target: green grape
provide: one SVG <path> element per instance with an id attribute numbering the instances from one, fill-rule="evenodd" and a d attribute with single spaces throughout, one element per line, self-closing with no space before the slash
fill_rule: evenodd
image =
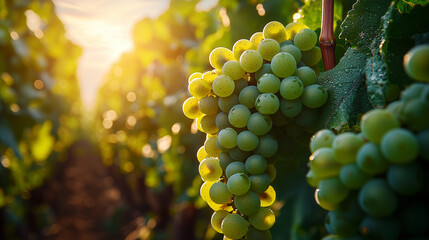
<path id="1" fill-rule="evenodd" d="M 217 133 L 218 129 L 219 130 L 216 125 L 216 115 L 214 114 L 210 115 L 206 115 L 202 116 L 200 124 L 201 128 L 202 131 L 206 133 L 213 134 Z"/>
<path id="2" fill-rule="evenodd" d="M 263 208 L 259 208 L 257 212 L 253 215 L 249 217 L 249 221 L 251 225 L 255 228 L 259 230 L 267 230 L 269 229 L 274 225 L 275 221 L 275 215 L 273 211 L 269 208 L 261 207 Z"/>
<path id="3" fill-rule="evenodd" d="M 330 148 L 326 147 L 322 147 L 318 149 L 309 157 L 310 163 L 310 170 L 312 170 L 317 178 L 323 179 L 338 176 L 340 172 L 342 166 L 338 163 L 333 150 Z"/>
<path id="4" fill-rule="evenodd" d="M 323 106 L 326 102 L 328 98 L 328 94 L 326 90 L 323 86 L 315 84 L 305 87 L 303 93 L 301 97 L 302 102 L 306 107 L 313 108 L 317 108 Z"/>
<path id="5" fill-rule="evenodd" d="M 188 83 L 192 81 L 194 79 L 198 78 L 202 78 L 202 75 L 204 75 L 200 72 L 195 72 L 191 74 L 188 79 Z"/>
<path id="6" fill-rule="evenodd" d="M 260 137 L 258 146 L 254 151 L 254 153 L 262 156 L 266 158 L 268 158 L 274 156 L 278 149 L 278 141 L 271 135 L 267 134 Z"/>
<path id="7" fill-rule="evenodd" d="M 216 71 L 212 70 L 214 71 L 209 71 L 205 72 L 202 76 L 202 83 L 204 86 L 205 87 L 209 89 L 212 89 L 212 85 L 214 80 L 219 76 L 216 72 Z"/>
<path id="8" fill-rule="evenodd" d="M 289 100 L 293 100 L 298 98 L 303 94 L 304 90 L 304 86 L 300 79 L 298 77 L 294 76 L 289 76 L 291 77 L 284 78 L 281 83 L 280 88 L 280 93 L 283 98 Z"/>
<path id="9" fill-rule="evenodd" d="M 257 32 L 255 33 L 251 36 L 250 40 L 252 43 L 255 49 L 257 49 L 258 46 L 261 41 L 264 40 L 263 32 Z"/>
<path id="10" fill-rule="evenodd" d="M 320 194 L 320 190 L 318 189 L 316 189 L 315 194 L 315 199 L 317 204 L 324 209 L 330 211 L 332 211 L 338 208 L 338 204 L 333 203 L 326 200 L 326 196 Z"/>
<path id="11" fill-rule="evenodd" d="M 229 202 L 232 196 L 233 195 L 229 192 L 226 184 L 222 182 L 216 182 L 211 186 L 209 191 L 209 195 L 212 201 L 218 204 L 224 204 Z"/>
<path id="12" fill-rule="evenodd" d="M 257 80 L 262 76 L 267 73 L 271 74 L 273 73 L 271 68 L 271 64 L 269 63 L 264 63 L 260 69 L 256 72 L 255 73 L 255 79 Z"/>
<path id="13" fill-rule="evenodd" d="M 191 95 L 198 99 L 200 99 L 206 96 L 210 93 L 210 89 L 206 88 L 202 83 L 202 79 L 200 78 L 196 78 L 191 81 L 188 86 L 188 90 Z"/>
<path id="14" fill-rule="evenodd" d="M 297 99 L 291 100 L 282 99 L 280 102 L 280 109 L 283 114 L 288 117 L 294 117 L 298 116 L 301 112 L 302 108 L 302 104 L 300 99 L 298 97 Z"/>
<path id="15" fill-rule="evenodd" d="M 232 49 L 235 59 L 240 59 L 241 56 L 244 51 L 249 50 L 255 50 L 257 49 L 254 44 L 250 41 L 246 39 L 240 39 L 234 44 Z"/>
<path id="16" fill-rule="evenodd" d="M 364 141 L 359 137 L 355 134 L 350 132 L 346 132 L 342 134 L 337 136 L 334 140 L 332 144 L 332 146 L 336 159 L 339 163 L 344 165 L 347 164 L 355 162 L 357 157 L 357 154 L 359 150 L 364 143 Z"/>
<path id="17" fill-rule="evenodd" d="M 315 71 L 311 68 L 306 66 L 301 67 L 297 68 L 294 74 L 296 76 L 303 82 L 305 88 L 306 87 L 312 85 L 316 83 L 316 75 Z"/>
<path id="18" fill-rule="evenodd" d="M 418 154 L 419 150 L 417 137 L 413 133 L 406 129 L 398 128 L 388 131 L 383 137 L 381 141 L 381 151 L 388 161 L 395 164 L 406 164 L 414 161 Z"/>
<path id="19" fill-rule="evenodd" d="M 235 161 L 233 162 L 232 162 L 226 167 L 225 174 L 227 178 L 229 178 L 233 175 L 237 173 L 242 173 L 247 174 L 246 168 L 244 163 L 240 161 Z"/>
<path id="20" fill-rule="evenodd" d="M 316 65 L 320 61 L 322 57 L 321 50 L 319 47 L 316 46 L 311 49 L 307 51 L 303 51 L 302 54 L 301 60 L 304 64 L 308 66 L 312 66 Z"/>
<path id="21" fill-rule="evenodd" d="M 314 171 L 310 169 L 307 173 L 306 176 L 306 180 L 309 185 L 315 188 L 317 188 L 318 185 L 321 179 L 317 177 L 314 173 Z"/>
<path id="22" fill-rule="evenodd" d="M 406 73 L 413 79 L 418 81 L 429 82 L 429 44 L 423 44 L 414 47 L 409 51 L 405 54 L 403 63 Z"/>
<path id="23" fill-rule="evenodd" d="M 424 182 L 424 172 L 420 166 L 416 163 L 412 163 L 407 165 L 394 165 L 390 166 L 387 172 L 387 180 L 390 187 L 397 193 L 403 195 L 409 195 L 416 194 L 423 186 Z"/>
<path id="24" fill-rule="evenodd" d="M 234 94 L 239 95 L 243 89 L 249 85 L 246 79 L 242 78 L 234 81 L 235 85 Z"/>
<path id="25" fill-rule="evenodd" d="M 246 72 L 253 73 L 259 70 L 261 67 L 263 63 L 263 59 L 261 55 L 258 51 L 254 50 L 247 50 L 243 52 L 240 58 L 240 62 L 242 69 L 246 71 Z"/>
<path id="26" fill-rule="evenodd" d="M 250 110 L 245 106 L 241 104 L 239 104 L 234 106 L 233 106 L 229 112 L 228 117 L 229 121 L 233 126 L 238 128 L 242 128 L 246 126 L 251 114 Z"/>
<path id="27" fill-rule="evenodd" d="M 222 222 L 221 227 L 221 229 L 225 236 L 232 239 L 239 239 L 243 237 L 244 237 L 248 230 L 248 222 L 241 216 L 235 213 L 234 213 L 227 215 Z"/>
<path id="28" fill-rule="evenodd" d="M 274 114 L 279 108 L 279 104 L 280 106 L 279 100 L 275 94 L 271 93 L 261 93 L 257 98 L 255 102 L 255 106 L 257 111 L 262 114 Z"/>
<path id="29" fill-rule="evenodd" d="M 202 199 L 206 202 L 213 201 L 210 198 L 209 191 L 211 187 L 215 182 L 213 181 L 207 181 L 203 183 L 200 188 L 200 195 Z"/>
<path id="30" fill-rule="evenodd" d="M 365 240 L 366 239 L 389 240 L 400 239 L 400 232 L 402 227 L 400 221 L 395 217 L 390 217 L 381 219 L 379 218 L 367 217 L 360 223 L 361 232 Z"/>
<path id="31" fill-rule="evenodd" d="M 200 164 L 199 167 L 199 171 L 201 178 L 205 181 L 215 181 L 220 178 L 223 172 L 221 167 L 220 166 L 218 159 L 212 157 L 204 159 Z"/>
<path id="32" fill-rule="evenodd" d="M 235 147 L 229 151 L 229 154 L 232 159 L 236 161 L 245 161 L 251 154 L 250 152 L 244 151 L 237 147 Z"/>
<path id="33" fill-rule="evenodd" d="M 239 62 L 235 60 L 230 60 L 225 63 L 222 68 L 222 75 L 226 75 L 230 77 L 234 80 L 237 80 L 243 77 L 245 73 L 241 66 Z"/>
<path id="34" fill-rule="evenodd" d="M 394 212 L 396 208 L 398 203 L 396 195 L 391 191 L 384 179 L 378 178 L 369 181 L 363 186 L 359 193 L 359 204 L 363 211 L 369 215 L 374 217 L 381 218 L 389 216 Z"/>
<path id="35" fill-rule="evenodd" d="M 240 133 L 239 132 L 237 139 L 237 145 L 241 150 L 246 151 L 251 151 L 255 149 L 258 146 L 259 142 L 259 137 L 249 131 L 244 131 Z"/>
<path id="36" fill-rule="evenodd" d="M 390 130 L 399 127 L 399 122 L 389 111 L 382 109 L 373 109 L 364 114 L 361 119 L 361 129 L 366 138 L 367 138 L 372 142 L 379 144 L 384 134 Z"/>
<path id="37" fill-rule="evenodd" d="M 359 150 L 357 154 L 356 161 L 357 164 L 363 172 L 364 172 L 371 175 L 376 175 L 382 173 L 386 171 L 389 165 L 388 161 L 385 158 L 381 152 L 380 148 L 377 144 L 370 142 L 368 142 L 363 145 Z"/>
<path id="38" fill-rule="evenodd" d="M 358 189 L 362 187 L 371 177 L 370 175 L 364 172 L 358 167 L 356 163 L 349 163 L 351 164 L 344 165 L 341 169 L 339 177 L 340 177 L 341 183 L 342 183 L 347 187 L 351 189 Z"/>
<path id="39" fill-rule="evenodd" d="M 235 84 L 232 78 L 228 76 L 224 75 L 220 75 L 214 80 L 212 85 L 212 89 L 215 94 L 220 97 L 227 97 L 231 95 L 234 92 Z"/>
<path id="40" fill-rule="evenodd" d="M 213 68 L 221 70 L 223 65 L 228 61 L 233 60 L 234 60 L 234 55 L 232 51 L 224 47 L 218 47 L 213 50 L 212 51 L 209 56 L 209 60 L 210 64 Z"/>
<path id="41" fill-rule="evenodd" d="M 279 52 L 279 53 L 275 55 L 272 59 L 271 64 L 271 68 L 274 74 L 278 76 L 278 77 L 285 78 L 290 76 L 295 72 L 296 68 L 296 62 L 294 57 L 290 54 L 286 52 Z"/>
<path id="42" fill-rule="evenodd" d="M 207 154 L 212 157 L 217 157 L 219 156 L 221 152 L 219 148 L 218 148 L 216 143 L 217 141 L 217 136 L 213 135 L 215 136 L 208 137 L 205 142 L 204 144 L 204 148 Z"/>
<path id="43" fill-rule="evenodd" d="M 273 39 L 277 41 L 279 43 L 281 43 L 286 40 L 286 32 L 285 28 L 283 24 L 277 21 L 271 21 L 264 26 L 263 33 L 264 39 Z"/>
<path id="44" fill-rule="evenodd" d="M 226 128 L 219 131 L 217 139 L 221 145 L 222 146 L 228 149 L 235 147 L 237 144 L 237 138 L 238 134 L 237 133 L 234 129 L 230 128 Z"/>
<path id="45" fill-rule="evenodd" d="M 216 114 L 218 109 L 218 100 L 213 96 L 205 96 L 207 97 L 203 97 L 198 103 L 199 110 L 203 113 L 208 115 L 212 114 Z"/>
<path id="46" fill-rule="evenodd" d="M 429 129 L 425 129 L 427 130 L 422 131 L 419 133 L 418 133 L 417 137 L 419 144 L 420 155 L 423 159 L 428 160 L 429 160 L 429 149 L 427 146 L 426 148 L 428 141 L 429 143 Z"/>
<path id="47" fill-rule="evenodd" d="M 260 93 L 257 87 L 252 85 L 244 88 L 240 93 L 238 99 L 239 103 L 246 106 L 247 108 L 251 109 L 255 107 L 255 102 Z"/>
<path id="48" fill-rule="evenodd" d="M 285 26 L 286 34 L 286 40 L 293 41 L 297 33 L 303 29 L 307 29 L 309 27 L 304 24 L 300 22 L 291 22 Z"/>
<path id="49" fill-rule="evenodd" d="M 229 122 L 228 118 L 228 114 L 227 114 L 224 112 L 219 112 L 216 117 L 215 123 L 216 121 L 216 127 L 217 125 L 218 129 L 224 129 L 228 127 L 232 127 L 232 126 Z"/>
<path id="50" fill-rule="evenodd" d="M 302 29 L 296 34 L 294 39 L 293 41 L 295 46 L 301 50 L 302 51 L 308 51 L 313 48 L 316 44 L 318 39 L 317 36 L 317 35 L 313 30 L 309 29 Z"/>
<path id="51" fill-rule="evenodd" d="M 358 232 L 359 228 L 359 222 L 355 222 L 350 220 L 344 216 L 342 212 L 338 210 L 333 210 L 335 211 L 330 211 L 327 215 L 325 222 L 325 225 L 327 229 L 331 229 L 333 233 L 337 234 L 342 237 L 347 237 L 355 235 Z"/>
<path id="52" fill-rule="evenodd" d="M 312 136 L 310 142 L 310 149 L 313 154 L 317 149 L 324 147 L 331 148 L 333 142 L 336 137 L 336 136 L 331 130 L 327 129 L 322 129 Z"/>
<path id="53" fill-rule="evenodd" d="M 261 174 L 264 173 L 267 167 L 267 163 L 266 159 L 261 156 L 257 155 L 252 155 L 246 160 L 245 165 L 247 172 L 248 172 L 253 175 Z"/>
<path id="54" fill-rule="evenodd" d="M 330 178 L 322 179 L 319 183 L 318 187 L 319 189 L 319 195 L 328 202 L 334 204 L 338 204 L 342 202 L 347 197 L 349 193 L 349 189 L 341 183 L 339 177 L 332 177 Z"/>
<path id="55" fill-rule="evenodd" d="M 233 194 L 239 196 L 237 195 L 242 195 L 249 191 L 251 183 L 249 178 L 246 174 L 242 173 L 235 173 L 237 174 L 233 174 L 228 180 L 227 185 L 229 191 Z"/>
<path id="56" fill-rule="evenodd" d="M 276 76 L 273 74 L 264 74 L 257 82 L 257 86 L 258 90 L 262 93 L 275 93 L 279 91 L 280 85 L 280 79 Z"/>
<path id="57" fill-rule="evenodd" d="M 292 44 L 288 45 L 281 46 L 280 51 L 281 52 L 285 52 L 291 54 L 294 58 L 296 63 L 299 63 L 301 60 L 302 55 L 300 50 L 295 46 Z"/>
<path id="58" fill-rule="evenodd" d="M 283 46 L 289 45 L 293 45 L 293 42 L 288 40 L 285 40 L 287 41 L 284 41 L 281 43 L 280 44 L 281 49 Z"/>
<path id="59" fill-rule="evenodd" d="M 391 113 L 396 119 L 400 119 L 400 113 L 404 105 L 404 102 L 399 100 L 397 101 L 391 102 L 386 108 L 385 110 Z"/>
<path id="60" fill-rule="evenodd" d="M 202 146 L 202 148 L 201 146 L 197 152 L 197 160 L 200 162 L 206 158 L 210 157 L 206 152 L 204 148 L 204 146 Z"/>
<path id="61" fill-rule="evenodd" d="M 238 104 L 239 104 L 239 99 L 237 95 L 233 94 L 229 95 L 231 96 L 225 97 L 220 97 L 218 100 L 218 104 L 221 111 L 228 114 L 232 107 Z"/>
<path id="62" fill-rule="evenodd" d="M 198 99 L 194 97 L 189 97 L 191 98 L 186 99 L 184 103 L 183 104 L 183 112 L 187 118 L 191 119 L 195 119 L 200 116 L 202 115 L 202 114 L 199 109 L 198 103 Z"/>
<path id="63" fill-rule="evenodd" d="M 405 102 L 405 103 L 402 108 L 400 113 L 400 117 L 403 123 L 407 126 L 409 130 L 414 131 L 420 131 L 429 128 L 429 104 L 420 99 L 415 99 Z"/>
<path id="64" fill-rule="evenodd" d="M 225 171 L 228 165 L 232 163 L 234 160 L 230 157 L 229 153 L 223 152 L 218 156 L 220 157 L 218 157 L 221 168 Z"/>
<path id="65" fill-rule="evenodd" d="M 277 173 L 276 169 L 274 165 L 275 164 L 268 164 L 267 167 L 266 172 L 270 179 L 270 182 L 273 182 L 275 180 Z"/>
<path id="66" fill-rule="evenodd" d="M 255 193 L 251 191 L 248 191 L 248 192 L 244 194 L 239 196 L 235 196 L 234 201 L 234 203 L 239 212 L 245 215 L 249 216 L 253 215 L 257 213 L 261 203 L 259 196 Z"/>
<path id="67" fill-rule="evenodd" d="M 276 193 L 273 187 L 270 185 L 267 189 L 267 190 L 262 193 L 259 194 L 259 197 L 261 201 L 261 207 L 267 207 L 272 205 L 275 201 L 276 197 Z"/>
<path id="68" fill-rule="evenodd" d="M 221 228 L 221 224 L 225 217 L 229 215 L 230 214 L 228 211 L 224 210 L 218 210 L 213 213 L 211 219 L 211 224 L 214 230 L 219 233 L 223 233 Z"/>
<path id="69" fill-rule="evenodd" d="M 270 117 L 266 115 L 261 114 L 257 112 L 254 112 L 250 117 L 247 124 L 247 127 L 249 131 L 258 136 L 264 135 L 268 133 L 271 130 L 272 126 L 272 121 Z"/>
<path id="70" fill-rule="evenodd" d="M 216 144 L 218 148 L 221 152 L 227 152 L 231 149 L 229 148 L 227 148 L 223 146 L 222 145 L 219 140 L 219 138 L 217 138 Z"/>
<path id="71" fill-rule="evenodd" d="M 280 46 L 278 42 L 276 40 L 272 39 L 265 39 L 261 41 L 258 46 L 258 51 L 264 60 L 266 60 L 271 61 L 275 55 L 279 53 L 280 51 Z"/>
<path id="72" fill-rule="evenodd" d="M 265 230 L 263 231 L 252 228 L 249 228 L 248 231 L 245 236 L 247 240 L 272 240 L 272 236 L 270 231 L 269 230 Z"/>
<path id="73" fill-rule="evenodd" d="M 420 98 L 421 94 L 422 94 L 424 89 L 425 89 L 426 84 L 422 83 L 413 83 L 404 90 L 401 94 L 401 100 L 408 101 L 413 100 L 411 99 L 416 99 Z"/>
<path id="74" fill-rule="evenodd" d="M 268 188 L 270 185 L 270 178 L 267 174 L 263 173 L 264 174 L 254 175 L 253 175 L 249 177 L 251 184 L 251 188 L 250 186 L 251 191 L 252 191 L 258 194 L 264 193 Z"/>
<path id="75" fill-rule="evenodd" d="M 320 114 L 318 109 L 303 107 L 302 108 L 302 109 L 298 116 L 297 115 L 294 119 L 294 122 L 298 124 L 300 126 L 306 128 L 310 128 L 317 123 L 318 118 Z M 310 133 L 314 132 L 315 131 L 310 131 Z"/>

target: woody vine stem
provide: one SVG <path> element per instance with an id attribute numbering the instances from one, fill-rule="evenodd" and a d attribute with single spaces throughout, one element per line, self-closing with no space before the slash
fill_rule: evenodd
<path id="1" fill-rule="evenodd" d="M 321 31 L 319 41 L 323 59 L 325 71 L 327 71 L 335 67 L 335 50 L 336 42 L 334 33 L 333 29 L 334 13 L 334 0 L 322 0 L 322 16 Z"/>

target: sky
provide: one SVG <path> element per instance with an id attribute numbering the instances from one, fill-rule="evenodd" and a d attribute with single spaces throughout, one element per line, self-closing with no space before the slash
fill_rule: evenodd
<path id="1" fill-rule="evenodd" d="M 132 30 L 135 23 L 145 17 L 155 18 L 167 9 L 169 5 L 169 0 L 125 0 L 121 1 L 113 0 L 53 0 L 56 6 L 56 13 L 65 25 L 67 38 L 79 45 L 83 48 L 83 53 L 79 60 L 78 69 L 78 78 L 84 107 L 89 111 L 94 107 L 98 90 L 106 73 L 123 52 L 129 51 L 133 48 L 132 41 Z"/>

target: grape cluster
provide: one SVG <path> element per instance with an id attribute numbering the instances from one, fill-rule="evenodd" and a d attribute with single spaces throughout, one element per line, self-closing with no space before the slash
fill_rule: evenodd
<path id="1" fill-rule="evenodd" d="M 277 127 L 284 129 L 284 125 L 307 127 L 315 123 L 318 108 L 327 101 L 328 93 L 321 85 L 316 84 L 316 73 L 313 69 L 321 58 L 320 49 L 315 45 L 318 39 L 316 33 L 300 22 L 290 23 L 286 27 L 279 22 L 274 21 L 267 24 L 262 31 L 252 35 L 250 40 L 244 39 L 238 40 L 231 50 L 223 47 L 216 48 L 210 53 L 209 61 L 214 70 L 203 73 L 193 73 L 189 78 L 189 91 L 192 96 L 183 103 L 183 112 L 189 118 L 194 119 L 199 130 L 207 134 L 205 142 L 196 155 L 200 162 L 199 172 L 204 182 L 200 190 L 201 196 L 215 212 L 211 219 L 212 227 L 218 232 L 224 234 L 224 239 L 271 239 L 270 229 L 275 221 L 275 215 L 270 206 L 274 203 L 276 194 L 271 184 L 276 174 L 273 159 L 279 148 Z"/>
<path id="2" fill-rule="evenodd" d="M 426 173 L 429 169 L 429 84 L 415 83 L 402 92 L 401 99 L 391 103 L 384 109 L 373 109 L 363 115 L 361 119 L 361 133 L 355 134 L 348 131 L 337 136 L 331 131 L 326 129 L 318 131 L 311 139 L 310 147 L 312 154 L 310 158 L 310 169 L 306 176 L 310 185 L 317 188 L 315 192 L 316 202 L 323 208 L 329 211 L 326 222 L 327 231 L 331 234 L 324 239 L 332 239 L 426 239 L 429 234 L 429 185 Z"/>

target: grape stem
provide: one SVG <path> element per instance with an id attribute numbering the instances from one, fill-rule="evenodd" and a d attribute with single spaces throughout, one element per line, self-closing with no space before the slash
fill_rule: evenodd
<path id="1" fill-rule="evenodd" d="M 325 71 L 327 71 L 335 67 L 335 50 L 336 42 L 333 29 L 334 13 L 334 0 L 322 0 L 322 16 L 321 31 L 319 41 L 323 59 Z"/>

